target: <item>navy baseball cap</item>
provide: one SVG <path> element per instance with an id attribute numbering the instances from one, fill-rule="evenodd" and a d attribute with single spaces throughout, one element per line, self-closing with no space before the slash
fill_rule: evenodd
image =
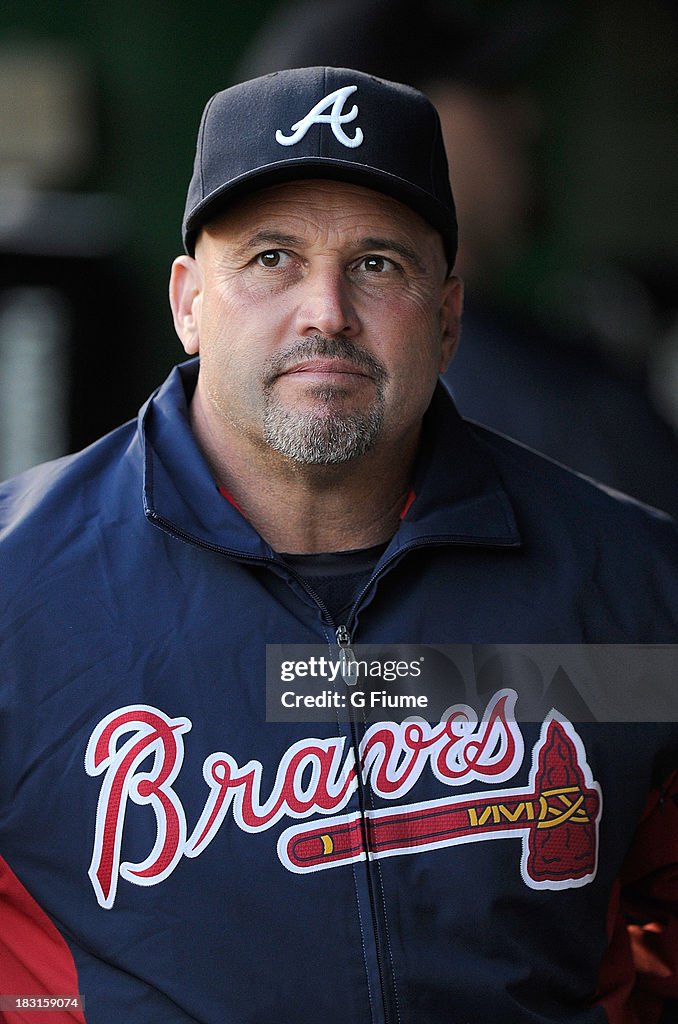
<path id="1" fill-rule="evenodd" d="M 200 124 L 193 175 L 189 185 L 183 224 L 183 238 L 186 252 L 193 256 L 198 230 L 233 203 L 259 189 L 292 180 L 323 178 L 363 185 L 390 196 L 415 210 L 441 234 L 450 267 L 456 255 L 457 226 L 447 162 L 438 115 L 432 103 L 418 90 L 354 70 L 329 67 L 314 67 L 280 71 L 239 84 L 215 94 L 206 105 Z"/>

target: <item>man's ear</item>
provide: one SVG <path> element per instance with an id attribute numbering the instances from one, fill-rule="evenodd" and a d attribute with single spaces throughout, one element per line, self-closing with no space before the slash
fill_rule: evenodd
<path id="1" fill-rule="evenodd" d="M 462 280 L 455 276 L 450 276 L 443 282 L 440 311 L 441 325 L 441 355 L 439 372 L 443 374 L 454 357 L 460 338 L 464 288 Z"/>
<path id="2" fill-rule="evenodd" d="M 195 259 L 183 254 L 173 261 L 169 286 L 169 296 L 175 329 L 187 354 L 196 355 L 199 351 L 199 332 L 200 310 L 202 298 L 202 277 L 200 269 Z"/>

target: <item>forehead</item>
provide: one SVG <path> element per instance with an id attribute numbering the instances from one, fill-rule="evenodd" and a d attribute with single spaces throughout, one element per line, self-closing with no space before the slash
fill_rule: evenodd
<path id="1" fill-rule="evenodd" d="M 305 236 L 316 231 L 329 231 L 335 234 L 348 236 L 373 234 L 376 229 L 388 236 L 405 235 L 410 243 L 435 252 L 443 252 L 442 239 L 438 232 L 411 208 L 384 194 L 362 186 L 328 180 L 299 180 L 263 189 L 241 200 L 204 226 L 203 232 L 212 237 L 225 239 L 249 232 L 257 227 L 288 224 L 297 232 L 301 231 Z"/>

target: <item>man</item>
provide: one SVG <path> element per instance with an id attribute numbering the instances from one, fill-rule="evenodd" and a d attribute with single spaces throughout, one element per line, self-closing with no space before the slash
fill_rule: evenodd
<path id="1" fill-rule="evenodd" d="M 626 696 L 616 677 L 607 702 L 557 665 L 550 696 L 534 690 L 530 721 L 520 718 L 519 676 L 539 670 L 534 652 L 497 660 L 483 645 L 626 645 L 619 671 L 641 653 L 644 704 L 653 694 L 647 682 L 676 638 L 675 525 L 666 517 L 606 492 L 496 435 L 464 423 L 436 379 L 452 357 L 459 331 L 462 286 L 453 274 L 456 222 L 437 114 L 421 93 L 350 70 L 314 67 L 271 75 L 218 93 L 204 112 L 184 221 L 185 254 L 173 264 L 170 294 L 176 329 L 191 360 L 173 372 L 138 418 L 79 455 L 31 471 L 2 489 L 3 600 L 0 810 L 3 914 L 3 994 L 84 998 L 87 1022 L 343 1021 L 631 1021 L 632 944 L 642 971 L 660 981 L 648 996 L 655 1018 L 671 988 L 676 814 L 671 778 L 677 762 L 674 724 L 573 722 L 573 711 L 610 710 Z M 402 698 L 382 687 L 399 672 L 416 683 L 430 662 L 440 666 L 444 714 L 367 715 L 360 703 L 372 694 L 360 665 L 378 672 L 377 708 Z M 478 660 L 476 707 L 466 702 L 463 663 L 471 644 Z M 266 706 L 267 657 L 286 687 L 276 707 Z M 360 659 L 361 645 L 396 650 L 399 660 Z M 302 711 L 323 697 L 326 709 L 310 723 Z M 588 677 L 601 651 L 584 647 Z M 71 1003 L 59 1019 L 82 1019 L 82 1008 Z M 275 662 L 289 648 L 307 657 Z"/>

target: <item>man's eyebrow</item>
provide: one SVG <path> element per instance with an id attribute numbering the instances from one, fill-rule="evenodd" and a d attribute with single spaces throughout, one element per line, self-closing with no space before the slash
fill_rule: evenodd
<path id="1" fill-rule="evenodd" d="M 416 251 L 403 243 L 387 237 L 368 236 L 359 240 L 356 247 L 363 249 L 382 251 L 386 250 L 394 252 L 423 272 L 425 268 L 419 256 Z"/>
<path id="2" fill-rule="evenodd" d="M 303 244 L 303 240 L 300 237 L 275 231 L 264 230 L 262 229 L 247 237 L 238 248 L 241 250 L 249 250 L 263 246 L 287 246 L 294 247 Z"/>

